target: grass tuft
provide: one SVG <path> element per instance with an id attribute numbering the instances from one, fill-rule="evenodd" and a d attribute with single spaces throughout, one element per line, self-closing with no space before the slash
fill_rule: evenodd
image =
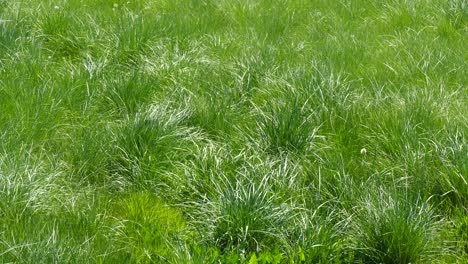
<path id="1" fill-rule="evenodd" d="M 268 115 L 264 113 L 259 123 L 261 131 L 260 134 L 267 147 L 267 149 L 273 152 L 290 151 L 304 152 L 309 148 L 317 129 L 311 121 L 310 115 L 306 115 L 304 108 L 299 105 L 297 99 L 294 99 L 293 101 L 278 107 L 271 107 Z"/>
<path id="2" fill-rule="evenodd" d="M 440 234 L 441 220 L 432 207 L 427 201 L 423 202 L 419 200 L 412 202 L 399 198 L 397 193 L 389 193 L 383 190 L 379 190 L 375 193 L 372 193 L 365 198 L 360 203 L 355 209 L 355 213 L 351 223 L 351 236 L 352 242 L 357 253 L 357 258 L 367 263 L 421 263 L 430 262 L 443 259 L 445 254 L 450 254 L 451 250 L 440 238 Z"/>

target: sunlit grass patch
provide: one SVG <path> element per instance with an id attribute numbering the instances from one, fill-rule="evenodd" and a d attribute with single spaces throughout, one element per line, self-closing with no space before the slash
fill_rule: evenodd
<path id="1" fill-rule="evenodd" d="M 249 179 L 246 175 L 238 175 L 236 179 L 231 180 L 219 174 L 219 179 L 214 181 L 215 195 L 218 197 L 213 197 L 206 201 L 200 201 L 192 205 L 194 209 L 194 214 L 196 222 L 208 236 L 206 242 L 217 246 L 223 251 L 227 252 L 234 250 L 241 252 L 259 251 L 270 248 L 274 245 L 279 246 L 284 246 L 284 240 L 282 227 L 287 227 L 291 222 L 291 218 L 294 214 L 293 210 L 289 208 L 287 204 L 281 205 L 276 200 L 275 194 L 270 189 L 268 177 L 262 177 Z"/>
<path id="2" fill-rule="evenodd" d="M 388 193 L 383 190 L 378 190 L 366 196 L 360 204 L 356 207 L 356 211 L 350 224 L 352 226 L 350 235 L 354 249 L 357 253 L 357 257 L 365 262 L 376 263 L 408 263 L 429 262 L 438 259 L 442 259 L 445 254 L 450 254 L 450 249 L 440 237 L 441 220 L 429 203 L 417 200 L 411 204 L 409 196 L 406 200 L 399 199 L 399 195 L 395 193 Z"/>
<path id="3" fill-rule="evenodd" d="M 131 261 L 141 262 L 150 261 L 166 261 L 172 257 L 172 251 L 173 243 L 181 238 L 184 226 L 182 215 L 179 211 L 166 205 L 154 194 L 147 192 L 141 192 L 122 196 L 123 198 L 115 202 L 115 204 L 109 211 L 109 220 L 113 222 L 112 232 L 115 232 L 114 242 L 122 246 L 121 251 L 129 256 Z"/>
<path id="4" fill-rule="evenodd" d="M 464 0 L 412 1 L 252 0 L 134 0 L 0 1 L 0 262 L 41 263 L 264 263 L 466 263 L 466 210 L 468 203 L 466 74 L 467 6 Z"/>

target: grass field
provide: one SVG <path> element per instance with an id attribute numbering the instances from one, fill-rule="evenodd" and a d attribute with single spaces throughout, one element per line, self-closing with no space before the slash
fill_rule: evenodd
<path id="1" fill-rule="evenodd" d="M 464 0 L 145 0 L 0 0 L 0 263 L 408 263 L 468 263 L 468 64 L 468 2 Z"/>

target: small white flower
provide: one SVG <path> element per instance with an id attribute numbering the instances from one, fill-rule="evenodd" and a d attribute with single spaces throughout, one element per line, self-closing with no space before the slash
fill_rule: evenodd
<path id="1" fill-rule="evenodd" d="M 60 8 L 60 7 L 56 5 L 55 7 L 54 5 L 54 9 L 59 10 Z"/>
<path id="2" fill-rule="evenodd" d="M 113 6 L 113 8 L 118 8 L 119 5 L 116 3 L 114 3 Z"/>
<path id="3" fill-rule="evenodd" d="M 362 148 L 360 151 L 361 154 L 364 155 L 368 152 L 367 151 L 365 148 Z"/>

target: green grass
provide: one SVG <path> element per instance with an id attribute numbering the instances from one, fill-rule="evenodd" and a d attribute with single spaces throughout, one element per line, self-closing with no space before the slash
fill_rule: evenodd
<path id="1" fill-rule="evenodd" d="M 467 81 L 468 3 L 464 0 L 371 1 L 291 0 L 164 0 L 0 1 L 0 262 L 24 263 L 468 263 L 468 144 L 468 94 Z"/>
<path id="2" fill-rule="evenodd" d="M 353 238 L 358 257 L 367 263 L 420 263 L 429 262 L 437 258 L 434 254 L 441 254 L 443 250 L 447 250 L 441 242 L 438 228 L 442 228 L 443 224 L 438 222 L 438 218 L 426 202 L 422 203 L 417 200 L 415 201 L 408 197 L 400 198 L 395 194 L 387 194 L 380 189 L 377 194 L 370 194 L 371 198 L 364 200 L 362 205 L 357 206 L 356 211 L 352 217 L 352 228 Z"/>

